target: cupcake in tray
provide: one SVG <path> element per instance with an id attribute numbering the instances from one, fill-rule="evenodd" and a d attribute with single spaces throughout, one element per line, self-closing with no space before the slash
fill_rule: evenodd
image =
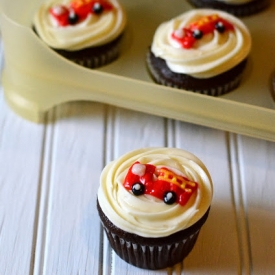
<path id="1" fill-rule="evenodd" d="M 50 47 L 64 57 L 82 66 L 90 68 L 96 68 L 108 64 L 116 59 L 119 55 L 119 48 L 120 42 L 126 23 L 126 15 L 121 5 L 115 0 L 49 0 L 40 6 L 34 17 L 33 24 L 33 28 L 40 38 Z"/>
<path id="2" fill-rule="evenodd" d="M 196 7 L 201 8 L 210 8 L 222 10 L 241 17 L 246 16 L 252 15 L 260 12 L 266 9 L 270 4 L 270 0 L 187 0 Z"/>
<path id="3" fill-rule="evenodd" d="M 143 148 L 128 153 L 107 165 L 104 169 L 101 176 L 97 205 L 100 218 L 110 243 L 115 252 L 125 261 L 137 267 L 148 269 L 159 269 L 168 267 L 182 261 L 191 251 L 195 244 L 201 228 L 207 219 L 211 203 L 213 190 L 211 178 L 207 170 L 201 161 L 191 153 L 175 148 Z"/>
<path id="4" fill-rule="evenodd" d="M 214 96 L 222 95 L 234 89 L 239 86 L 243 72 L 246 66 L 247 61 L 251 48 L 251 36 L 248 29 L 241 20 L 228 13 L 211 9 L 195 9 L 184 13 L 179 16 L 161 24 L 157 29 L 154 35 L 152 43 L 147 54 L 147 66 L 152 77 L 157 83 L 168 86 Z"/>

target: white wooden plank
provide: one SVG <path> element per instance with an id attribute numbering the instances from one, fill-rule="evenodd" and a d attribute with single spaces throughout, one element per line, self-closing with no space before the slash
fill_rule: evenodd
<path id="1" fill-rule="evenodd" d="M 232 195 L 232 178 L 230 165 L 234 164 L 234 159 L 231 159 L 228 144 L 228 137 L 226 133 L 221 131 L 180 122 L 176 122 L 175 129 L 175 143 L 171 145 L 185 149 L 193 153 L 203 161 L 211 174 L 214 186 L 214 196 L 209 217 L 206 223 L 201 230 L 199 237 L 194 249 L 184 262 L 184 274 L 203 274 L 220 274 L 240 274 L 240 262 L 239 258 L 240 254 L 238 244 L 238 233 L 236 229 L 235 210 Z"/>
<path id="2" fill-rule="evenodd" d="M 141 147 L 160 146 L 164 146 L 166 139 L 166 119 L 141 113 L 118 108 L 113 108 L 108 114 L 108 127 L 109 131 L 107 133 L 108 155 L 106 158 L 106 163 L 107 163 L 127 152 Z M 104 273 L 104 275 L 111 274 L 113 275 L 118 274 L 126 274 L 136 275 L 134 274 L 144 275 L 155 274 L 155 271 L 145 270 L 131 266 L 121 259 L 111 250 L 109 250 L 110 255 L 107 256 L 104 260 L 103 265 L 109 267 L 108 273 Z M 105 249 L 109 249 L 109 243 L 105 238 Z M 167 274 L 166 269 L 158 272 L 160 274 Z"/>
<path id="3" fill-rule="evenodd" d="M 99 176 L 103 166 L 104 140 L 104 115 L 105 109 L 104 105 L 95 103 L 83 103 L 76 103 L 66 104 L 57 108 L 56 118 L 53 122 L 52 134 L 47 141 L 47 145 L 52 152 L 47 164 L 50 168 L 50 176 L 44 184 L 49 189 L 45 193 L 49 194 L 44 211 L 39 214 L 47 216 L 41 220 L 40 231 L 45 226 L 46 234 L 39 234 L 41 238 L 37 245 L 37 251 L 40 251 L 38 266 L 35 270 L 36 274 L 42 275 L 43 274 L 100 274 L 102 253 L 101 245 L 102 241 L 101 229 L 96 210 L 96 195 L 98 187 Z"/>
<path id="4" fill-rule="evenodd" d="M 239 273 L 244 274 L 251 274 L 251 258 L 249 244 L 249 237 L 247 224 L 246 219 L 246 213 L 242 187 L 242 174 L 239 156 L 238 136 L 231 134 L 229 135 L 230 157 L 230 164 L 232 176 L 232 191 L 233 203 L 235 210 L 237 228 L 239 244 L 240 271 Z"/>
<path id="5" fill-rule="evenodd" d="M 53 125 L 49 124 L 45 131 L 44 140 L 44 144 L 43 161 L 41 167 L 41 180 L 39 194 L 39 203 L 37 209 L 37 220 L 36 239 L 34 245 L 34 249 L 35 253 L 33 263 L 33 267 L 32 274 L 43 274 L 43 269 L 45 260 L 44 255 L 45 255 L 44 251 L 45 243 L 46 243 L 47 229 L 48 205 L 50 193 L 49 183 L 49 179 L 51 176 L 51 166 L 49 165 L 52 155 L 52 146 L 48 145 L 52 142 L 53 129 Z M 52 121 L 54 110 L 52 110 L 48 115 L 48 120 Z"/>
<path id="6" fill-rule="evenodd" d="M 142 147 L 164 146 L 166 141 L 166 122 L 167 120 L 163 118 L 138 112 L 131 111 L 123 109 L 117 108 L 116 110 L 114 122 L 115 132 L 113 137 L 114 138 L 110 137 L 112 141 L 115 152 L 115 157 L 118 157 L 123 154 L 131 150 Z"/>
<path id="7" fill-rule="evenodd" d="M 254 274 L 274 274 L 275 268 L 275 210 L 275 203 L 274 199 L 275 189 L 275 143 L 246 137 L 239 136 L 238 142 L 239 144 L 239 156 L 240 166 L 242 173 L 241 183 L 242 185 L 242 193 L 244 204 L 248 234 L 250 238 L 249 239 L 250 261 L 251 269 Z"/>
<path id="8" fill-rule="evenodd" d="M 37 208 L 39 204 L 40 180 L 40 170 L 43 153 L 43 147 L 44 125 L 37 125 L 23 120 L 17 116 L 9 109 L 4 100 L 2 88 L 0 92 L 0 185 L 0 274 L 6 275 L 21 274 L 30 274 L 32 271 L 32 267 L 34 259 L 34 244 L 36 240 L 37 212 Z"/>

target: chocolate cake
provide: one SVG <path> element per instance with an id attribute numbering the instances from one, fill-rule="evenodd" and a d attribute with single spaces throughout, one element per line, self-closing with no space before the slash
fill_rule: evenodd
<path id="1" fill-rule="evenodd" d="M 123 34 L 126 23 L 126 15 L 118 0 L 66 0 L 62 2 L 59 0 L 48 0 L 43 3 L 35 14 L 33 22 L 33 29 L 42 40 L 53 50 L 62 56 L 82 66 L 90 68 L 97 68 L 108 64 L 118 58 L 120 51 L 120 41 Z"/>
<path id="2" fill-rule="evenodd" d="M 148 269 L 159 269 L 169 267 L 183 260 L 192 250 L 197 240 L 200 231 L 208 216 L 213 192 L 213 188 L 211 178 L 204 164 L 192 154 L 184 150 L 176 148 L 157 148 L 142 148 L 129 152 L 108 164 L 102 171 L 98 193 L 97 207 L 100 219 L 111 246 L 120 258 L 137 267 Z"/>
<path id="3" fill-rule="evenodd" d="M 246 67 L 247 61 L 251 48 L 251 37 L 248 29 L 241 20 L 228 13 L 211 9 L 195 9 L 186 12 L 170 20 L 159 25 L 155 32 L 152 43 L 148 50 L 146 58 L 146 62 L 149 73 L 154 81 L 159 84 L 185 90 L 213 96 L 218 96 L 229 92 L 235 89 L 240 85 L 243 73 Z"/>
<path id="4" fill-rule="evenodd" d="M 210 208 L 207 211 L 201 219 L 187 229 L 182 230 L 167 237 L 157 238 L 147 238 L 134 234 L 123 231 L 117 227 L 105 216 L 97 201 L 97 208 L 104 230 L 111 245 L 117 255 L 130 264 L 145 269 L 150 269 L 155 270 L 170 267 L 182 261 L 192 250 L 197 240 L 201 228 L 207 219 Z"/>

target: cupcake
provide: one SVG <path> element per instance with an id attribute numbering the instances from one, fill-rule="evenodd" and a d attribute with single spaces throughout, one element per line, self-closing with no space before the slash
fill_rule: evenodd
<path id="1" fill-rule="evenodd" d="M 238 87 L 240 83 L 242 75 L 247 63 L 247 58 L 251 49 L 251 37 L 248 28 L 243 24 L 241 20 L 228 13 L 211 9 L 194 9 L 178 16 L 169 21 L 162 23 L 157 29 L 154 35 L 152 43 L 148 51 L 146 60 L 148 69 L 154 81 L 160 84 L 186 90 L 214 96 L 222 95 Z"/>
<path id="2" fill-rule="evenodd" d="M 230 13 L 236 16 L 242 17 L 252 15 L 258 13 L 262 11 L 268 7 L 270 3 L 270 0 L 188 0 L 190 3 L 196 7 L 201 8 L 210 8 L 222 10 Z"/>
<path id="3" fill-rule="evenodd" d="M 119 48 L 120 42 L 126 23 L 126 16 L 124 10 L 117 0 L 49 0 L 40 6 L 34 17 L 33 23 L 33 27 L 38 36 L 51 48 L 64 57 L 82 66 L 90 68 L 97 68 L 110 63 L 119 57 Z"/>
<path id="4" fill-rule="evenodd" d="M 195 244 L 201 228 L 207 219 L 211 203 L 213 190 L 211 178 L 203 163 L 191 153 L 175 148 L 157 148 L 143 148 L 127 153 L 109 164 L 102 171 L 98 193 L 97 208 L 103 226 L 111 246 L 118 256 L 127 262 L 140 268 L 149 269 L 159 269 L 172 266 L 181 261 L 190 253 Z"/>

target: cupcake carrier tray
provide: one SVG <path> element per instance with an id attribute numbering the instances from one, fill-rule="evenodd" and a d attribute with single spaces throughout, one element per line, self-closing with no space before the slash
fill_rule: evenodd
<path id="1" fill-rule="evenodd" d="M 46 46 L 34 33 L 31 28 L 31 24 L 34 12 L 44 0 L 0 0 L 0 23 L 5 55 L 5 66 L 1 76 L 6 100 L 11 108 L 22 117 L 37 122 L 42 122 L 45 114 L 48 110 L 61 103 L 78 100 L 87 100 L 109 104 L 138 111 L 206 126 L 273 141 L 275 141 L 275 108 L 271 81 L 272 75 L 275 70 L 275 26 L 274 21 L 275 5 L 274 1 L 267 11 L 242 19 L 251 31 L 253 42 L 252 51 L 244 78 L 239 88 L 228 94 L 217 98 L 162 86 L 154 83 L 148 74 L 145 63 L 145 56 L 155 30 L 160 23 L 194 7 L 183 0 L 166 1 L 140 0 L 133 1 L 127 0 L 121 0 L 128 15 L 128 25 L 122 42 L 122 53 L 119 59 L 111 64 L 100 69 L 94 70 L 83 68 L 68 61 L 58 55 Z"/>

